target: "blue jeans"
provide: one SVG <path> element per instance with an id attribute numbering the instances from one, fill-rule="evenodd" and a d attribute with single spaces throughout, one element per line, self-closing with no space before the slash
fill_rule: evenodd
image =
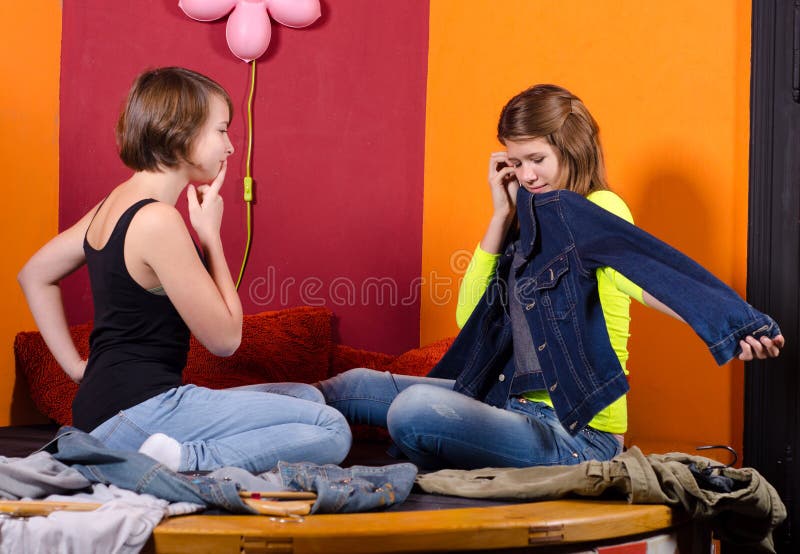
<path id="1" fill-rule="evenodd" d="M 171 502 L 190 502 L 218 507 L 237 513 L 253 513 L 252 509 L 243 503 L 239 495 L 239 486 L 232 480 L 218 480 L 203 476 L 187 475 L 175 473 L 146 455 L 131 450 L 119 451 L 111 449 L 96 437 L 71 427 L 61 427 L 55 438 L 41 449 L 53 455 L 55 459 L 75 469 L 91 482 L 96 483 L 111 484 L 141 494 L 149 494 Z"/>
<path id="2" fill-rule="evenodd" d="M 429 469 L 444 468 L 523 467 L 547 465 L 572 465 L 588 460 L 608 460 L 621 452 L 621 446 L 615 435 L 588 427 L 573 436 L 563 428 L 552 408 L 542 403 L 531 402 L 519 397 L 511 397 L 503 408 L 497 408 L 452 390 L 454 381 L 445 379 L 405 376 L 361 368 L 356 368 L 321 382 L 320 387 L 328 404 L 340 410 L 350 422 L 386 427 L 399 449 L 416 465 Z"/>
<path id="3" fill-rule="evenodd" d="M 344 459 L 350 449 L 351 435 L 347 422 L 340 413 L 324 404 L 322 396 L 314 386 L 296 383 L 280 383 L 248 386 L 232 389 L 216 390 L 188 385 L 172 389 L 121 412 L 94 429 L 91 434 L 112 450 L 136 450 L 152 434 L 159 432 L 174 438 L 181 443 L 181 460 L 178 471 L 211 470 L 226 466 L 240 467 L 257 474 L 272 469 L 279 461 L 294 462 L 308 461 L 317 464 L 338 464 Z"/>
<path id="4" fill-rule="evenodd" d="M 98 439 L 82 431 L 69 427 L 61 427 L 56 438 L 42 448 L 58 460 L 72 467 L 91 482 L 110 484 L 142 494 L 149 494 L 173 502 L 185 501 L 217 507 L 239 513 L 253 513 L 253 509 L 244 504 L 238 492 L 242 489 L 253 491 L 275 491 L 276 479 L 267 480 L 236 467 L 224 467 L 206 475 L 175 473 L 148 456 L 137 452 L 111 450 Z M 358 512 L 385 508 L 404 502 L 413 485 L 418 469 L 411 464 L 404 463 L 378 467 L 353 466 L 346 469 L 333 465 L 317 465 L 309 462 L 289 463 L 281 461 L 271 472 L 281 484 L 278 489 L 316 492 L 317 498 L 311 513 Z"/>

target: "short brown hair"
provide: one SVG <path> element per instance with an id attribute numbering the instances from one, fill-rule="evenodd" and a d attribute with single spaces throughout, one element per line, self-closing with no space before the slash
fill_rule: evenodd
<path id="1" fill-rule="evenodd" d="M 156 171 L 166 168 L 174 168 L 183 163 L 191 163 L 189 158 L 193 141 L 208 116 L 210 96 L 216 95 L 226 102 L 232 115 L 232 104 L 229 96 L 223 87 L 208 77 L 187 69 L 178 67 L 167 67 L 147 71 L 138 76 L 132 86 L 116 127 L 116 134 L 120 157 L 126 166 L 136 171 Z"/>
<path id="2" fill-rule="evenodd" d="M 558 153 L 565 188 L 585 196 L 594 191 L 608 189 L 598 125 L 582 101 L 567 90 L 556 85 L 540 84 L 523 91 L 511 99 L 502 110 L 498 125 L 498 140 L 502 143 L 544 137 Z"/>

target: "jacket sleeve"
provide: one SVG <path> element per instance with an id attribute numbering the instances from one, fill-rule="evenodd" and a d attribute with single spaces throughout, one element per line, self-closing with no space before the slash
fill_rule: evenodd
<path id="1" fill-rule="evenodd" d="M 716 362 L 721 365 L 731 360 L 740 352 L 739 341 L 749 335 L 774 337 L 781 333 L 778 325 L 768 316 L 756 310 L 746 302 L 731 288 L 690 258 L 652 235 L 586 200 L 578 194 L 560 190 L 561 215 L 572 236 L 584 273 L 589 276 L 597 267 L 610 266 L 617 270 L 681 316 L 708 346 Z"/>

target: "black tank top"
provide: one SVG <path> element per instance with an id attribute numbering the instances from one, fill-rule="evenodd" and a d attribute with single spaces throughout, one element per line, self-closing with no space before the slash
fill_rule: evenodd
<path id="1" fill-rule="evenodd" d="M 124 258 L 125 238 L 131 221 L 139 209 L 156 200 L 144 199 L 134 204 L 122 214 L 105 246 L 98 250 L 91 247 L 85 237 L 84 246 L 94 304 L 94 326 L 90 338 L 90 353 L 84 377 L 72 405 L 74 427 L 89 432 L 106 420 L 120 412 L 181 384 L 181 374 L 186 362 L 189 345 L 189 330 L 167 296 L 153 293 L 142 288 L 128 273 Z"/>

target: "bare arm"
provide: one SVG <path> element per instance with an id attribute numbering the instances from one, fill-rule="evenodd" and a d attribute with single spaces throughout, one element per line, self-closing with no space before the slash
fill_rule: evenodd
<path id="1" fill-rule="evenodd" d="M 95 206 L 80 221 L 51 240 L 35 253 L 18 274 L 18 279 L 38 328 L 49 349 L 61 367 L 74 382 L 81 382 L 87 362 L 81 358 L 72 340 L 64 311 L 59 281 L 86 263 L 83 248 L 83 239 L 96 208 Z"/>
<path id="2" fill-rule="evenodd" d="M 650 307 L 655 309 L 680 321 L 685 322 L 679 315 L 667 306 L 655 298 L 646 291 L 642 291 L 643 300 L 646 306 Z"/>
<path id="3" fill-rule="evenodd" d="M 191 223 L 197 232 L 200 243 L 209 266 L 208 272 L 197 255 L 188 231 L 180 215 L 174 207 L 164 204 L 151 204 L 142 210 L 143 219 L 132 237 L 135 241 L 132 248 L 155 273 L 169 298 L 195 337 L 215 355 L 230 356 L 240 345 L 243 319 L 241 304 L 225 259 L 220 234 L 220 229 L 223 206 L 219 192 L 225 173 L 224 168 L 211 185 L 197 188 L 190 186 L 187 191 Z"/>

